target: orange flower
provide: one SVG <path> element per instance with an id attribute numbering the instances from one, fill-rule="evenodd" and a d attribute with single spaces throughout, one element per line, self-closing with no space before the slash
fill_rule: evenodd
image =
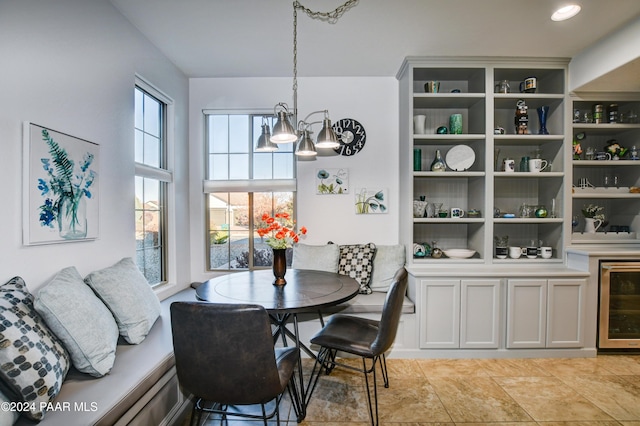
<path id="1" fill-rule="evenodd" d="M 271 247 L 275 249 L 282 249 L 290 247 L 294 244 L 299 242 L 300 235 L 306 235 L 307 231 L 306 227 L 300 228 L 300 233 L 295 232 L 295 222 L 291 218 L 290 214 L 285 212 L 275 213 L 273 217 L 266 213 L 261 216 L 262 227 L 255 228 L 257 233 L 260 237 L 266 237 L 266 243 Z"/>

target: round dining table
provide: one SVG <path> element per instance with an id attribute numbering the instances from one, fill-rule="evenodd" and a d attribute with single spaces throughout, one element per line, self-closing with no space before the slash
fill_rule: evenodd
<path id="1" fill-rule="evenodd" d="M 336 273 L 312 270 L 288 269 L 285 276 L 286 284 L 281 286 L 274 285 L 274 276 L 271 269 L 260 270 L 232 273 L 217 277 L 206 281 L 196 289 L 196 295 L 199 300 L 215 303 L 255 304 L 263 306 L 268 312 L 275 327 L 274 336 L 274 345 L 280 337 L 284 346 L 288 345 L 287 336 L 293 339 L 297 348 L 308 353 L 312 357 L 316 357 L 307 346 L 300 342 L 297 313 L 318 312 L 323 326 L 321 308 L 341 304 L 355 297 L 359 290 L 359 284 L 354 278 Z M 298 376 L 293 404 L 299 423 L 305 418 L 308 402 L 304 385 L 302 363 L 298 361 Z M 290 330 L 285 326 L 292 320 L 294 331 Z"/>

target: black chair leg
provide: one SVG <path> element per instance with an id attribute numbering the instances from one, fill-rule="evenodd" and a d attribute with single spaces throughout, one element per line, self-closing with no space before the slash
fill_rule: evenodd
<path id="1" fill-rule="evenodd" d="M 386 358 L 384 354 L 382 354 L 378 359 L 381 369 L 385 388 L 389 388 L 389 380 L 388 371 L 386 363 Z"/>
<path id="2" fill-rule="evenodd" d="M 369 370 L 366 365 L 366 358 L 362 358 L 363 367 L 363 371 L 365 378 L 365 387 L 366 387 L 370 418 L 372 426 L 376 426 L 379 424 L 378 417 L 378 402 L 377 389 L 376 364 L 376 358 L 373 359 L 372 368 Z M 373 377 L 374 399 L 374 403 L 372 404 L 371 394 L 369 386 L 369 379 L 368 375 L 369 371 L 373 373 Z M 374 414 L 374 405 L 375 407 L 375 417 Z"/>

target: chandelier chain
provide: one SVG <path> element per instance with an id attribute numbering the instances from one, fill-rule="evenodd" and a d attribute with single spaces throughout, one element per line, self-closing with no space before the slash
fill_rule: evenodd
<path id="1" fill-rule="evenodd" d="M 294 3 L 294 9 L 300 9 L 304 11 L 310 18 L 329 22 L 330 23 L 336 23 L 341 16 L 348 10 L 353 7 L 357 4 L 359 0 L 348 0 L 342 5 L 338 7 L 334 10 L 330 12 L 321 12 L 313 11 L 304 6 L 297 0 Z"/>
<path id="2" fill-rule="evenodd" d="M 294 97 L 293 102 L 293 114 L 297 116 L 297 90 L 298 86 L 297 77 L 297 13 L 298 9 L 302 10 L 305 14 L 311 18 L 327 22 L 332 24 L 336 23 L 343 14 L 357 4 L 360 0 L 348 0 L 343 4 L 330 12 L 321 12 L 313 11 L 303 5 L 297 0 L 293 1 L 293 93 Z"/>

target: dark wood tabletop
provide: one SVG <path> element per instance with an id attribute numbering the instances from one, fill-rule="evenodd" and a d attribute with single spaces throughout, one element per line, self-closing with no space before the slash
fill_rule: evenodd
<path id="1" fill-rule="evenodd" d="M 196 291 L 197 297 L 202 300 L 218 303 L 237 303 L 258 304 L 263 306 L 272 313 L 293 313 L 309 311 L 317 311 L 320 307 L 337 305 L 349 300 L 358 294 L 359 286 L 357 281 L 349 276 L 323 271 L 288 269 L 285 276 L 287 284 L 283 286 L 276 286 L 272 284 L 275 278 L 271 269 L 233 273 L 211 279 L 199 286 Z"/>

